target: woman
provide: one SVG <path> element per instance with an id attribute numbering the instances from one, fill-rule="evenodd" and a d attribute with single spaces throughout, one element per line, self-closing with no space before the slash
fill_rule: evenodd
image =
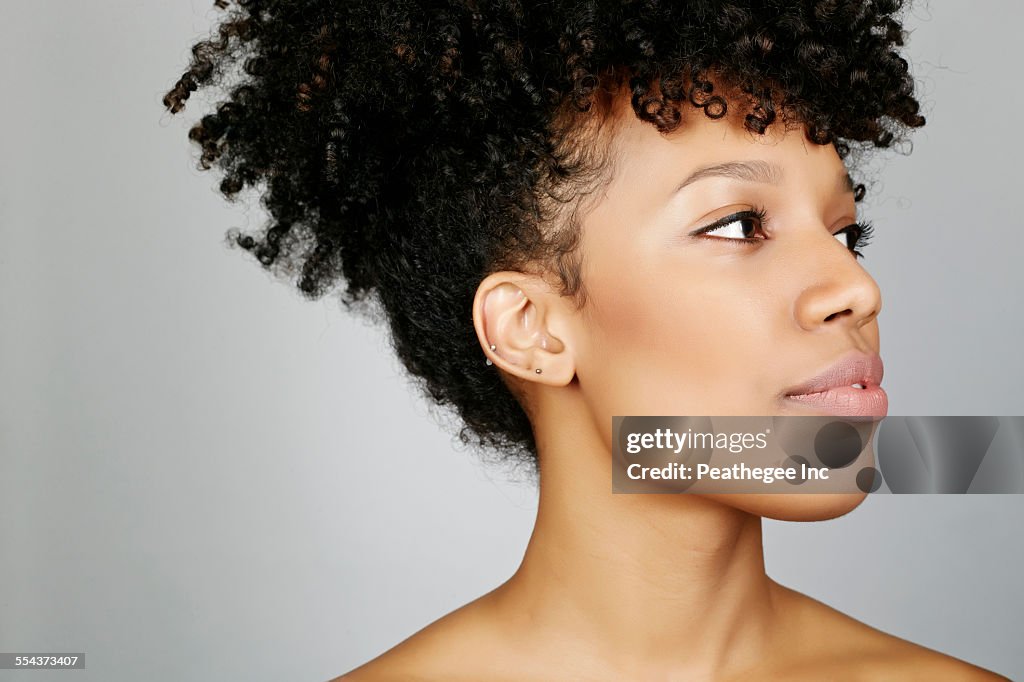
<path id="1" fill-rule="evenodd" d="M 272 220 L 266 232 L 234 240 L 313 299 L 343 281 L 343 300 L 387 319 L 395 351 L 433 400 L 458 412 L 463 440 L 536 468 L 541 492 L 536 525 L 521 565 L 513 577 L 339 680 L 452 680 L 1003 679 L 995 674 L 873 629 L 766 577 L 761 546 L 761 519 L 822 520 L 851 511 L 864 495 L 614 495 L 610 488 L 613 415 L 765 415 L 839 413 L 884 415 L 877 317 L 882 302 L 877 285 L 857 261 L 872 229 L 855 215 L 866 188 L 851 178 L 859 152 L 891 146 L 923 123 L 907 63 L 894 48 L 903 45 L 899 2 L 583 2 L 523 5 L 516 2 L 242 2 L 222 22 L 217 39 L 195 45 L 193 63 L 164 101 L 173 113 L 201 86 L 227 82 L 232 68 L 241 65 L 242 79 L 190 132 L 203 151 L 201 167 L 220 166 L 225 196 L 259 186 Z M 844 389 L 800 390 L 807 380 L 838 367 L 857 375 Z"/>

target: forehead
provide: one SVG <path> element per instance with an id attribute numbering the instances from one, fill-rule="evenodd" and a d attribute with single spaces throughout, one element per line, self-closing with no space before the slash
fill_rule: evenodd
<path id="1" fill-rule="evenodd" d="M 852 184 L 844 164 L 833 145 L 819 145 L 807 139 L 804 124 L 784 121 L 781 115 L 761 134 L 746 130 L 744 121 L 749 109 L 742 100 L 729 99 L 725 117 L 713 120 L 702 110 L 684 102 L 680 107 L 681 123 L 673 132 L 662 133 L 651 123 L 640 120 L 633 111 L 628 97 L 617 97 L 612 107 L 612 124 L 607 141 L 619 171 L 612 183 L 627 177 L 632 185 L 666 183 L 665 173 L 670 171 L 676 189 L 683 180 L 693 182 L 703 175 L 715 175 L 740 180 L 763 182 L 776 186 L 820 187 L 823 193 L 852 193 Z"/>

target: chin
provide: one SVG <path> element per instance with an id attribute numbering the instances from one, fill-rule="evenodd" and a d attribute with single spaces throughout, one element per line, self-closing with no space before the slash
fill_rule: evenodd
<path id="1" fill-rule="evenodd" d="M 760 517 L 785 521 L 820 521 L 836 518 L 848 513 L 860 505 L 867 496 L 863 491 L 862 492 L 836 493 L 722 494 L 711 494 L 705 496 L 720 503 Z"/>

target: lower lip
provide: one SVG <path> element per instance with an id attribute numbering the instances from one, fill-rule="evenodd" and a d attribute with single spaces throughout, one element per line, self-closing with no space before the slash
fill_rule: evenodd
<path id="1" fill-rule="evenodd" d="M 884 417 L 888 414 L 888 400 L 886 392 L 879 386 L 871 386 L 861 389 L 850 386 L 848 387 L 839 387 L 816 393 L 785 396 L 784 402 L 827 414 L 841 416 L 861 416 Z"/>

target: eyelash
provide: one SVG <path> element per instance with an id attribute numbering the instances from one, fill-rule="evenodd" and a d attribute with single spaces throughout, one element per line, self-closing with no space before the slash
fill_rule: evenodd
<path id="1" fill-rule="evenodd" d="M 768 221 L 768 211 L 762 206 L 752 206 L 750 210 L 742 211 L 722 218 L 707 226 L 700 228 L 690 234 L 694 236 L 700 236 L 711 231 L 742 220 L 756 219 L 760 225 Z M 874 225 L 869 221 L 854 223 L 832 234 L 836 235 L 851 231 L 854 235 L 854 244 L 848 249 L 858 258 L 863 258 L 863 254 L 860 250 L 870 243 L 874 233 Z M 765 240 L 751 237 L 739 238 L 724 238 L 712 236 L 702 238 L 719 239 L 734 242 L 751 243 Z"/>

